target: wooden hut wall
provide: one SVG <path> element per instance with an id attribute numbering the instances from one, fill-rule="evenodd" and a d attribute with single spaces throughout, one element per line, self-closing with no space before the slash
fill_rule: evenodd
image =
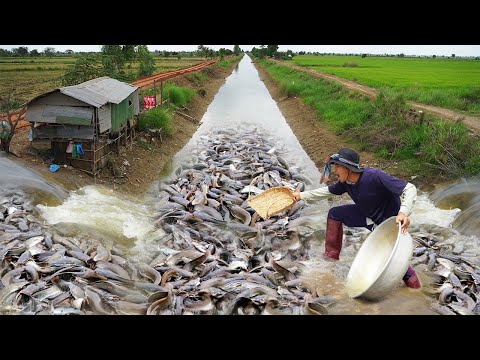
<path id="1" fill-rule="evenodd" d="M 85 103 L 67 96 L 58 92 L 55 92 L 39 98 L 29 103 L 26 114 L 25 120 L 32 122 L 55 123 L 86 123 L 85 119 L 89 119 L 91 121 L 93 118 L 93 108 Z M 77 122 L 74 120 L 79 118 Z"/>
<path id="2" fill-rule="evenodd" d="M 112 126 L 111 119 L 111 105 L 112 104 L 108 103 L 98 109 L 99 129 L 99 133 L 103 133 L 110 130 Z"/>
<path id="3" fill-rule="evenodd" d="M 134 108 L 134 115 L 138 115 L 140 111 L 139 94 L 139 92 L 138 88 L 132 95 L 133 102 Z"/>
<path id="4" fill-rule="evenodd" d="M 61 124 L 53 124 L 39 127 L 33 128 L 33 139 L 48 139 L 52 140 L 57 139 L 83 139 L 88 140 L 94 138 L 94 128 L 91 126 L 67 125 Z"/>

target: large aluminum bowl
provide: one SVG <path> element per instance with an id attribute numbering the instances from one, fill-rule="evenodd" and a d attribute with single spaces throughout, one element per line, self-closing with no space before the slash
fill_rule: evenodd
<path id="1" fill-rule="evenodd" d="M 413 250 L 413 240 L 409 233 L 403 234 L 401 233 L 399 224 L 395 223 L 395 215 L 381 223 L 366 239 L 359 250 L 352 264 L 346 280 L 346 289 L 349 296 L 353 298 L 361 297 L 370 300 L 377 300 L 383 298 L 400 282 L 407 270 L 409 265 Z"/>

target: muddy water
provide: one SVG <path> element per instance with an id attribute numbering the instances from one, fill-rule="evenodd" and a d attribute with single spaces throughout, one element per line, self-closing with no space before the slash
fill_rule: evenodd
<path id="1" fill-rule="evenodd" d="M 37 199 L 37 203 L 41 203 L 51 205 L 58 205 L 65 199 L 68 197 L 68 191 L 55 184 L 46 181 L 39 175 L 20 166 L 6 157 L 6 154 L 2 151 L 0 154 L 0 187 L 12 186 L 16 186 L 24 188 L 29 192 Z"/>
<path id="2" fill-rule="evenodd" d="M 294 135 L 261 80 L 249 57 L 245 56 L 221 88 L 206 112 L 197 131 L 189 142 L 163 171 L 161 180 L 174 174 L 180 166 L 193 162 L 197 144 L 201 137 L 210 136 L 220 129 L 255 130 L 273 145 L 286 161 L 299 167 L 302 174 L 310 178 L 311 182 L 306 188 L 318 187 L 319 172 Z M 126 250 L 134 260 L 143 261 L 159 250 L 158 240 L 162 235 L 161 230 L 153 230 L 153 222 L 149 216 L 152 211 L 150 206 L 158 201 L 158 183 L 154 183 L 146 198 L 141 200 L 117 194 L 98 186 L 90 186 L 74 192 L 59 206 L 53 202 L 57 197 L 50 188 L 50 194 L 38 201 L 40 210 L 47 223 L 64 233 L 85 232 L 97 237 L 99 241 L 114 243 Z M 319 255 L 324 249 L 325 220 L 329 207 L 352 202 L 347 197 L 329 201 L 323 201 L 309 205 L 307 215 L 311 220 L 308 225 L 311 238 L 310 260 L 303 263 L 308 268 L 303 275 L 308 286 L 319 295 L 336 295 L 339 300 L 330 310 L 330 314 L 435 314 L 428 307 L 432 299 L 428 279 L 418 272 L 425 287 L 420 291 L 408 289 L 400 283 L 385 299 L 375 302 L 351 299 L 347 296 L 344 285 L 349 268 L 359 248 L 370 232 L 364 229 L 345 229 L 345 239 L 340 261 L 331 263 L 321 260 Z M 411 231 L 425 231 L 434 234 L 444 231 L 449 231 L 462 214 L 468 212 L 471 206 L 478 206 L 478 202 L 459 201 L 463 196 L 462 190 L 456 189 L 449 201 L 449 206 L 437 206 L 427 194 L 419 194 L 412 216 Z M 478 225 L 473 215 L 466 215 L 469 225 L 458 225 L 466 234 L 455 237 L 472 247 L 478 239 L 473 233 Z M 11 183 L 13 178 L 2 170 L 6 168 L 0 163 L 0 177 Z M 42 191 L 52 186 L 47 182 Z M 475 194 L 480 194 L 480 190 L 475 187 Z M 441 193 L 437 199 L 442 199 Z"/>
<path id="3" fill-rule="evenodd" d="M 400 314 L 404 315 L 435 314 L 430 308 L 432 289 L 429 278 L 423 275 L 422 271 L 417 271 L 423 285 L 422 289 L 418 291 L 406 288 L 401 281 L 384 299 L 377 301 L 370 301 L 349 298 L 346 292 L 345 285 L 347 274 L 354 259 L 363 242 L 371 232 L 366 229 L 360 228 L 344 228 L 344 243 L 339 262 L 325 262 L 318 256 L 324 249 L 324 231 L 319 231 L 316 240 L 312 242 L 311 255 L 312 260 L 308 264 L 310 270 L 303 275 L 310 289 L 315 290 L 319 294 L 327 296 L 335 296 L 339 298 L 338 303 L 330 309 L 330 314 Z M 429 231 L 434 234 L 443 229 L 449 229 L 460 209 L 441 209 L 436 207 L 426 194 L 419 194 L 411 218 L 412 224 L 409 229 L 411 232 L 418 231 Z M 324 230 L 327 211 L 318 210 L 320 215 L 319 228 Z M 330 202 L 332 206 L 350 202 L 341 200 Z"/>

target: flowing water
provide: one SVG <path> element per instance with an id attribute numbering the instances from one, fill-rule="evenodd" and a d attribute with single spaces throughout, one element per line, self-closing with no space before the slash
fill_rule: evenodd
<path id="1" fill-rule="evenodd" d="M 37 200 L 37 202 L 45 203 L 49 205 L 58 205 L 68 196 L 68 192 L 59 186 L 55 184 L 46 181 L 39 175 L 18 165 L 6 157 L 6 154 L 2 151 L 0 154 L 0 185 L 2 188 L 16 186 L 27 189 Z"/>
<path id="2" fill-rule="evenodd" d="M 12 182 L 32 188 L 38 207 L 46 222 L 63 234 L 86 233 L 104 243 L 121 247 L 134 261 L 148 261 L 159 248 L 158 240 L 163 234 L 162 230 L 154 228 L 150 215 L 154 204 L 159 201 L 159 182 L 170 177 L 185 164 L 192 163 L 199 141 L 221 129 L 233 129 L 239 132 L 254 130 L 272 144 L 287 162 L 299 167 L 301 174 L 310 179 L 305 188 L 312 189 L 319 186 L 319 171 L 300 145 L 259 76 L 249 57 L 245 55 L 217 94 L 207 110 L 196 133 L 181 151 L 176 154 L 172 161 L 162 172 L 159 181 L 154 183 L 144 199 L 138 199 L 116 193 L 100 186 L 89 186 L 70 193 L 66 200 L 64 191 L 33 176 L 28 176 L 29 181 L 19 180 L 27 178 L 20 167 L 13 169 L 12 164 L 0 158 L 0 182 L 12 184 Z M 305 282 L 319 294 L 338 296 L 339 302 L 329 310 L 331 314 L 434 314 L 429 305 L 432 300 L 428 279 L 419 274 L 424 285 L 421 291 L 410 290 L 400 283 L 385 299 L 375 302 L 349 298 L 345 291 L 344 284 L 350 266 L 359 248 L 370 232 L 365 229 L 354 228 L 345 230 L 345 242 L 340 261 L 331 263 L 320 259 L 319 254 L 323 251 L 326 218 L 328 210 L 331 206 L 352 202 L 347 198 L 342 197 L 334 200 L 325 200 L 308 206 L 306 216 L 310 218 L 311 236 L 310 260 L 303 262 L 308 269 L 304 275 Z M 436 235 L 456 230 L 454 239 L 471 247 L 478 246 L 478 231 L 480 227 L 478 217 L 480 206 L 480 182 L 459 182 L 432 194 L 419 194 L 411 219 L 410 232 L 421 231 Z"/>
<path id="3" fill-rule="evenodd" d="M 439 208 L 448 209 L 457 208 L 462 211 L 460 212 L 451 225 L 462 234 L 467 235 L 478 236 L 480 233 L 480 220 L 479 216 L 480 212 L 480 180 L 476 179 L 477 180 L 463 180 L 436 191 L 431 196 L 432 199 Z"/>

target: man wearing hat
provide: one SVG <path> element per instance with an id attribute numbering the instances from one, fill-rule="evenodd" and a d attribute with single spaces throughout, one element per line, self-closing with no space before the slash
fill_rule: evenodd
<path id="1" fill-rule="evenodd" d="M 410 223 L 409 215 L 411 214 L 417 193 L 416 187 L 412 184 L 392 176 L 379 169 L 367 167 L 361 169 L 359 156 L 354 150 L 347 148 L 341 148 L 337 153 L 333 154 L 325 159 L 325 166 L 320 182 L 326 182 L 331 171 L 337 175 L 338 180 L 335 184 L 309 191 L 302 192 L 298 190 L 294 193 L 296 200 L 314 201 L 337 195 L 341 195 L 347 192 L 355 203 L 331 208 L 328 213 L 326 231 L 325 258 L 338 260 L 342 246 L 343 232 L 343 224 L 350 227 L 365 227 L 371 230 L 391 216 L 396 216 L 396 223 L 402 222 L 401 232 L 405 233 Z M 403 279 L 406 285 L 412 288 L 420 288 L 421 284 L 413 268 L 410 265 Z"/>

